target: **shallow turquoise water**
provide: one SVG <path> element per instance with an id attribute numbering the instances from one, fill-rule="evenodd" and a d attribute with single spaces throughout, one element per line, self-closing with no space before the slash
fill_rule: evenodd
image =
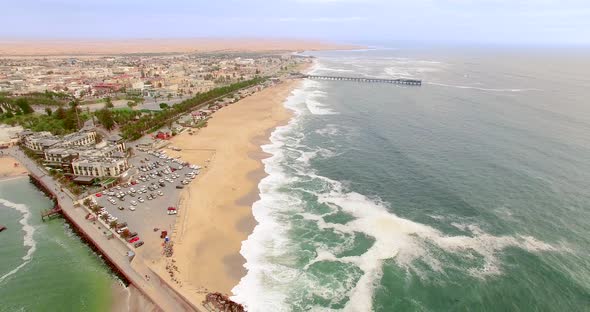
<path id="1" fill-rule="evenodd" d="M 56 219 L 46 222 L 41 222 L 40 211 L 51 207 L 51 202 L 29 182 L 27 177 L 18 179 L 0 182 L 0 221 L 9 229 L 0 234 L 0 311 L 108 311 L 111 303 L 111 287 L 114 280 L 105 264 L 85 245 L 72 232 L 62 219 Z M 25 235 L 23 225 L 19 223 L 24 213 L 14 208 L 15 204 L 21 204 L 20 209 L 29 215 L 26 227 L 32 234 L 25 247 L 23 243 Z M 8 273 L 22 265 L 13 275 Z M 22 259 L 29 253 L 29 259 Z"/>

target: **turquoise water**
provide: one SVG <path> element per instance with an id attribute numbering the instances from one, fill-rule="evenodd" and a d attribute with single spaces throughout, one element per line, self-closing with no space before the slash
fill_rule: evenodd
<path id="1" fill-rule="evenodd" d="M 0 234 L 0 311 L 108 311 L 111 303 L 111 287 L 114 280 L 105 264 L 76 236 L 62 219 L 54 219 L 45 223 L 41 221 L 40 212 L 51 207 L 51 201 L 28 182 L 28 177 L 0 182 L 0 223 L 9 228 Z"/>
<path id="2" fill-rule="evenodd" d="M 590 105 L 589 54 L 553 51 L 547 53 L 503 50 L 398 50 L 314 53 L 318 58 L 315 74 L 424 79 L 423 87 L 308 80 L 285 104 L 297 114 L 290 124 L 275 131 L 264 150 L 274 155 L 264 162 L 269 176 L 260 183 L 261 200 L 252 208 L 259 224 L 242 248 L 249 272 L 234 290 L 235 298 L 254 311 L 590 311 Z"/>

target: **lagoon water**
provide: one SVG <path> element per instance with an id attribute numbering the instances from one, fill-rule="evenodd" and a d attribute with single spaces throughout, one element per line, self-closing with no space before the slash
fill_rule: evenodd
<path id="1" fill-rule="evenodd" d="M 249 306 L 249 311 L 584 311 L 590 310 L 590 88 L 590 55 L 558 50 L 546 52 L 499 50 L 476 50 L 379 49 L 362 51 L 312 53 L 317 59 L 314 74 L 424 79 L 421 87 L 334 81 L 306 81 L 285 103 L 296 114 L 289 124 L 273 132 L 270 144 L 262 148 L 273 156 L 265 160 L 266 177 L 260 184 L 261 199 L 252 209 L 259 224 L 242 248 L 248 273 L 234 290 L 234 299 Z"/>
<path id="2" fill-rule="evenodd" d="M 48 222 L 41 222 L 40 212 L 51 207 L 51 201 L 31 184 L 26 177 L 0 182 L 0 224 L 5 225 L 8 229 L 0 234 L 0 311 L 12 312 L 19 311 L 109 311 L 111 303 L 111 288 L 114 280 L 108 268 L 91 249 L 82 242 L 61 219 L 54 219 Z"/>

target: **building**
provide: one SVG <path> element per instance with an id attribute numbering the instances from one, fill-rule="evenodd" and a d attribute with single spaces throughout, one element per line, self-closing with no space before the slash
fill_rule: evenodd
<path id="1" fill-rule="evenodd" d="M 74 133 L 66 135 L 62 139 L 62 144 L 68 146 L 87 146 L 96 143 L 96 132 L 93 130 L 84 130 L 84 129 L 79 132 Z"/>
<path id="2" fill-rule="evenodd" d="M 109 177 L 119 177 L 130 168 L 125 151 L 126 147 L 122 137 L 115 135 L 107 138 L 100 143 L 96 143 L 97 134 L 93 126 L 89 124 L 83 127 L 80 131 L 60 137 L 47 132 L 34 133 L 28 130 L 21 133 L 21 139 L 24 146 L 29 149 L 43 156 L 46 166 L 60 170 L 65 174 L 76 176 L 74 180 L 83 183 L 90 181 L 94 181 L 94 178 Z"/>
<path id="3" fill-rule="evenodd" d="M 43 151 L 61 142 L 60 140 L 49 132 L 44 131 L 44 132 L 33 133 L 33 132 L 29 130 L 25 130 L 20 135 L 23 145 L 27 148 L 39 154 L 43 154 Z"/>
<path id="4" fill-rule="evenodd" d="M 61 137 L 56 136 L 47 131 L 35 133 L 29 130 L 22 131 L 20 135 L 23 145 L 29 149 L 39 153 L 39 154 L 44 153 L 45 150 L 57 146 L 55 145 L 64 146 L 88 146 L 96 143 L 96 133 L 93 129 L 85 128 L 84 128 L 78 132 Z"/>
<path id="5" fill-rule="evenodd" d="M 124 173 L 129 167 L 127 159 L 124 157 L 83 157 L 85 158 L 80 158 L 72 162 L 72 166 L 73 174 L 77 176 L 96 177 L 118 177 Z"/>

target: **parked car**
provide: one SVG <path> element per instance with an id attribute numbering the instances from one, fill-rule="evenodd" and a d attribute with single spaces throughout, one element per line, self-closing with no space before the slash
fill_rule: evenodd
<path id="1" fill-rule="evenodd" d="M 129 238 L 132 238 L 137 236 L 139 234 L 137 232 L 133 232 L 129 234 Z"/>
<path id="2" fill-rule="evenodd" d="M 131 206 L 130 205 L 129 210 L 134 211 L 136 210 L 135 206 Z"/>
<path id="3" fill-rule="evenodd" d="M 135 201 L 131 201 L 131 205 L 136 206 L 137 204 L 137 202 Z"/>
<path id="4" fill-rule="evenodd" d="M 138 241 L 140 242 L 136 242 L 134 245 L 135 248 L 137 248 L 143 245 L 145 243 L 142 241 Z"/>
<path id="5" fill-rule="evenodd" d="M 119 211 L 120 210 L 124 210 L 124 207 L 122 206 L 118 206 Z"/>
<path id="6" fill-rule="evenodd" d="M 178 189 L 182 189 L 185 187 L 182 185 L 177 185 L 176 188 Z"/>
<path id="7" fill-rule="evenodd" d="M 145 201 L 142 197 L 138 197 L 138 202 L 143 203 Z"/>
<path id="8" fill-rule="evenodd" d="M 139 240 L 139 237 L 135 236 L 136 237 L 128 237 L 127 240 L 129 243 L 133 243 Z"/>
<path id="9" fill-rule="evenodd" d="M 127 230 L 129 229 L 125 226 L 123 227 L 122 227 L 116 230 L 118 231 L 115 231 L 119 234 L 126 230 Z"/>

